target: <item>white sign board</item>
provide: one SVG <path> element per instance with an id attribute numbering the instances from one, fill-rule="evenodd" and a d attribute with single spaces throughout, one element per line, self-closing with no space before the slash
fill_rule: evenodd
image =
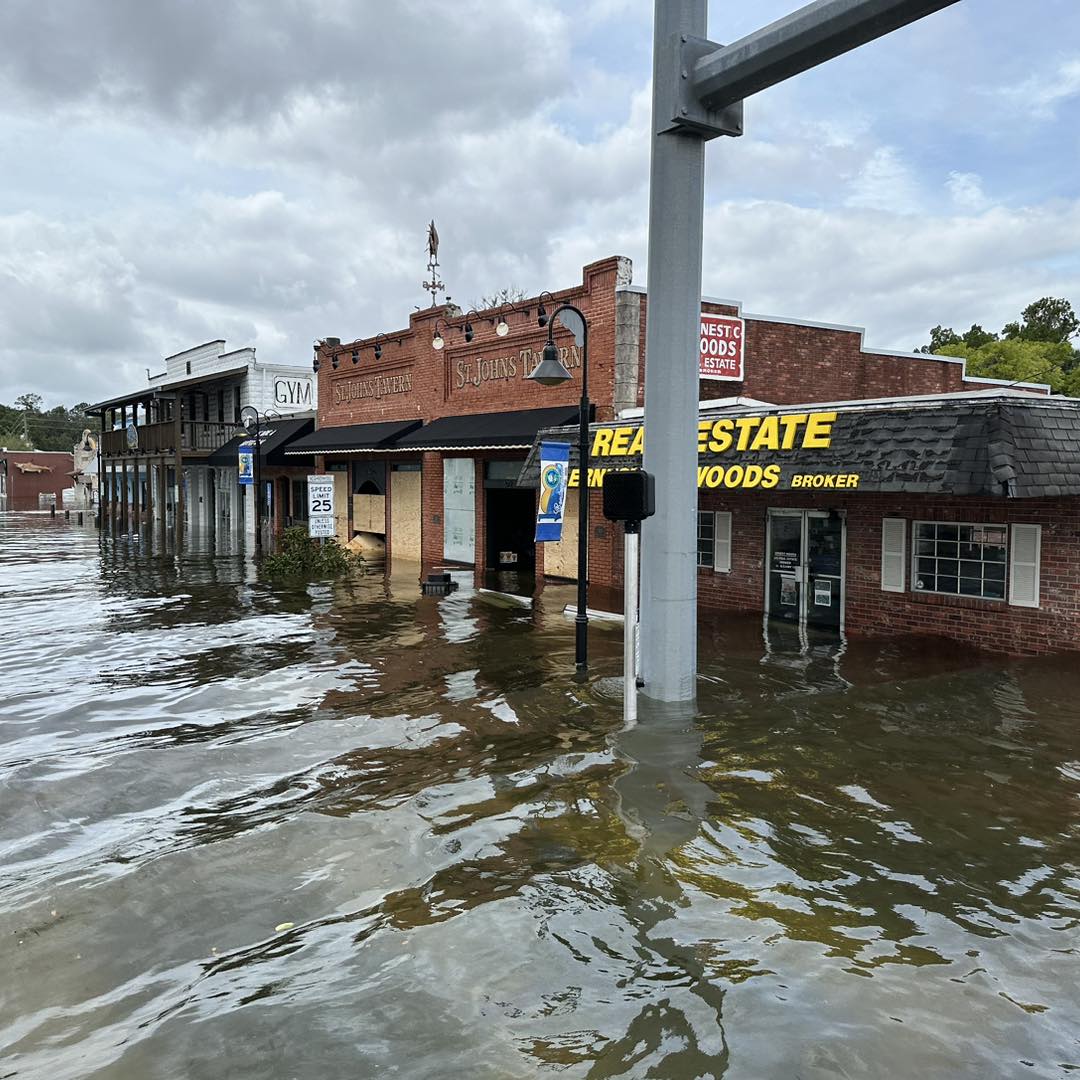
<path id="1" fill-rule="evenodd" d="M 308 510 L 309 518 L 321 515 L 333 515 L 334 475 L 310 475 L 307 478 Z"/>
<path id="2" fill-rule="evenodd" d="M 308 532 L 310 537 L 331 537 L 335 535 L 335 520 L 333 511 L 334 501 L 334 475 L 308 475 L 307 480 L 308 506 Z"/>
<path id="3" fill-rule="evenodd" d="M 333 516 L 321 515 L 323 516 L 309 517 L 308 526 L 309 537 L 316 538 L 335 536 L 335 520 Z"/>
<path id="4" fill-rule="evenodd" d="M 274 381 L 274 401 L 279 410 L 284 407 L 291 411 L 302 409 L 311 409 L 313 405 L 312 384 L 311 379 L 306 377 L 277 377 Z"/>

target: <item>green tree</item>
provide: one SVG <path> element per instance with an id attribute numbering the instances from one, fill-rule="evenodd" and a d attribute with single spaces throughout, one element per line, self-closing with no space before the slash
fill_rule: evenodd
<path id="1" fill-rule="evenodd" d="M 26 438 L 22 432 L 16 428 L 0 430 L 0 448 L 5 448 L 9 450 L 24 450 L 28 451 L 36 449 Z"/>
<path id="2" fill-rule="evenodd" d="M 1056 343 L 1066 342 L 1077 334 L 1080 329 L 1080 322 L 1070 302 L 1060 298 L 1044 297 L 1028 305 L 1022 312 L 1022 322 L 1011 322 L 1003 328 L 1003 337 L 1010 339 Z"/>
<path id="3" fill-rule="evenodd" d="M 15 399 L 15 406 L 24 412 L 29 413 L 35 413 L 39 412 L 43 399 L 41 395 L 30 393 L 25 393 Z"/>
<path id="4" fill-rule="evenodd" d="M 998 340 L 998 334 L 984 330 L 979 324 L 973 324 L 969 330 L 962 335 L 962 343 L 972 349 L 977 349 L 990 342 Z"/>
<path id="5" fill-rule="evenodd" d="M 1049 383 L 1052 392 L 1076 396 L 1080 395 L 1080 370 L 1073 369 L 1073 349 L 1065 342 L 1030 341 L 1016 338 L 990 341 L 974 348 L 962 343 L 945 346 L 940 354 L 966 359 L 966 374 L 1014 382 Z"/>

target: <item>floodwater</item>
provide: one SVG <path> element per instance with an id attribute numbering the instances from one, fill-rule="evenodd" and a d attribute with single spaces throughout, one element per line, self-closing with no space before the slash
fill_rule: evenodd
<path id="1" fill-rule="evenodd" d="M 1065 1077 L 1080 1066 L 1080 665 L 1068 660 L 1004 662 L 927 643 L 807 641 L 764 633 L 760 619 L 721 620 L 702 627 L 700 696 L 695 716 L 644 712 L 639 727 L 623 733 L 613 683 L 622 657 L 619 626 L 593 627 L 593 680 L 572 680 L 571 588 L 549 588 L 525 606 L 465 588 L 447 598 L 420 598 L 414 578 L 284 586 L 262 582 L 243 556 L 192 551 L 176 557 L 35 515 L 0 515 L 0 1078 L 97 1078 L 603 1078 Z"/>

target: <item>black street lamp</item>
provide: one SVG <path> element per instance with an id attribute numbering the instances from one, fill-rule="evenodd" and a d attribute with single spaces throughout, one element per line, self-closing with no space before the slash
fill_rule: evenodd
<path id="1" fill-rule="evenodd" d="M 241 412 L 241 423 L 249 436 L 253 434 L 255 438 L 254 474 L 253 478 L 255 489 L 255 533 L 256 551 L 261 554 L 262 548 L 262 533 L 263 499 L 261 479 L 261 419 L 258 410 L 254 406 L 248 405 Z"/>
<path id="2" fill-rule="evenodd" d="M 548 338 L 540 361 L 527 378 L 544 386 L 559 386 L 573 377 L 561 361 L 558 347 L 554 343 L 553 334 L 556 317 L 574 334 L 582 349 L 581 390 L 579 417 L 579 489 L 577 611 L 575 619 L 575 659 L 577 672 L 583 675 L 587 667 L 587 636 L 589 499 L 588 482 L 589 443 L 588 436 L 590 405 L 588 395 L 588 359 L 587 322 L 582 312 L 571 304 L 561 304 L 547 317 L 541 303 L 542 316 L 547 322 Z"/>

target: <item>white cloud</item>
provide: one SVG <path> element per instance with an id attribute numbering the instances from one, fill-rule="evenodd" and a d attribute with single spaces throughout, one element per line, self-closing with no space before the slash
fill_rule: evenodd
<path id="1" fill-rule="evenodd" d="M 918 182 L 912 170 L 903 160 L 895 147 L 884 146 L 877 148 L 851 181 L 846 201 L 848 206 L 875 209 L 900 213 L 915 213 L 921 208 L 921 201 Z"/>
<path id="2" fill-rule="evenodd" d="M 946 187 L 956 208 L 961 211 L 977 212 L 989 207 L 990 201 L 983 190 L 981 177 L 977 173 L 951 171 L 946 180 Z"/>
<path id="3" fill-rule="evenodd" d="M 435 216 L 442 238 L 441 260 L 449 291 L 462 305 L 511 283 L 533 293 L 577 282 L 583 264 L 616 252 L 633 257 L 639 283 L 645 278 L 649 144 L 648 21 L 626 0 L 592 0 L 581 13 L 568 1 L 441 4 L 424 0 L 388 5 L 352 0 L 219 4 L 196 0 L 177 8 L 120 0 L 93 9 L 76 0 L 7 0 L 0 13 L 0 133 L 17 132 L 18 152 L 0 177 L 0 206 L 16 207 L 0 224 L 0 402 L 30 388 L 54 402 L 99 398 L 140 383 L 162 356 L 199 341 L 225 336 L 231 346 L 256 345 L 261 359 L 308 364 L 314 337 L 366 335 L 403 327 L 414 305 L 424 305 L 424 226 Z M 1079 295 L 1077 203 L 1028 195 L 1012 202 L 995 164 L 973 158 L 969 144 L 952 159 L 949 128 L 936 128 L 931 166 L 925 140 L 883 134 L 880 114 L 891 104 L 876 81 L 910 83 L 911 35 L 829 83 L 827 72 L 812 73 L 751 102 L 746 137 L 709 144 L 704 288 L 709 293 L 742 298 L 749 310 L 867 325 L 871 343 L 910 348 L 936 323 L 999 325 L 1037 295 Z M 756 23 L 766 16 L 749 7 L 739 16 Z M 865 67 L 873 85 L 850 82 Z"/>
<path id="4" fill-rule="evenodd" d="M 1053 116 L 1059 104 L 1080 94 L 1080 57 L 1075 57 L 1063 61 L 1052 71 L 1039 71 L 1020 82 L 1001 89 L 1000 93 L 1019 109 L 1029 112 L 1035 117 L 1045 119 Z"/>

